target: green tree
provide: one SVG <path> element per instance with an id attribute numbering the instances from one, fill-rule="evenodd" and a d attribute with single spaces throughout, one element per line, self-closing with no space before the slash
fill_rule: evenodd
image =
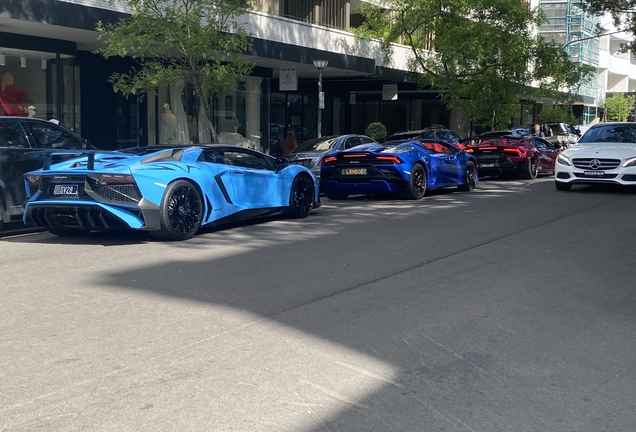
<path id="1" fill-rule="evenodd" d="M 621 44 L 621 49 L 624 53 L 630 51 L 636 55 L 636 40 L 634 37 L 636 34 L 636 0 L 582 0 L 585 10 L 592 15 L 604 15 L 606 12 L 612 16 L 614 25 L 618 31 L 623 31 L 632 35 L 631 41 L 627 41 Z M 605 31 L 601 28 L 598 29 L 598 36 L 602 35 Z"/>
<path id="2" fill-rule="evenodd" d="M 565 122 L 570 124 L 574 124 L 578 121 L 572 112 L 571 107 L 567 105 L 554 105 L 552 106 L 544 107 L 540 113 L 538 114 L 537 119 L 539 122 L 554 121 L 561 120 Z"/>
<path id="3" fill-rule="evenodd" d="M 362 3 L 359 9 L 366 21 L 356 32 L 360 37 L 379 40 L 385 53 L 391 54 L 393 43 L 406 44 L 411 50 L 409 69 L 421 78 L 421 84 L 439 90 L 441 99 L 449 107 L 459 105 L 470 118 L 484 119 L 493 130 L 507 127 L 511 118 L 519 115 L 519 100 L 528 97 L 528 90 L 533 83 L 538 83 L 541 93 L 556 96 L 570 92 L 583 80 L 589 79 L 593 69 L 572 63 L 562 45 L 536 37 L 533 31 L 545 20 L 540 10 L 529 10 L 527 3 L 513 0 L 386 0 L 380 4 Z"/>
<path id="4" fill-rule="evenodd" d="M 365 135 L 379 142 L 383 142 L 387 137 L 388 132 L 385 126 L 380 122 L 371 122 L 365 130 Z"/>
<path id="5" fill-rule="evenodd" d="M 160 87 L 171 85 L 181 80 L 192 85 L 195 94 L 206 113 L 210 113 L 212 96 L 235 90 L 243 76 L 251 72 L 252 66 L 247 62 L 240 59 L 240 55 L 251 47 L 251 38 L 235 19 L 249 10 L 250 0 L 127 0 L 132 12 L 130 18 L 120 19 L 117 23 L 105 25 L 99 21 L 97 29 L 105 46 L 95 51 L 106 58 L 116 56 L 132 58 L 136 64 L 129 72 L 111 74 L 109 81 L 113 84 L 114 90 L 126 96 L 131 95 L 143 96 L 146 92 L 154 92 Z M 217 134 L 211 126 L 214 141 Z"/>
<path id="6" fill-rule="evenodd" d="M 608 121 L 626 121 L 634 108 L 634 104 L 636 100 L 636 96 L 626 96 L 620 93 L 616 93 L 607 98 L 606 98 L 602 105 L 605 107 L 605 116 Z"/>

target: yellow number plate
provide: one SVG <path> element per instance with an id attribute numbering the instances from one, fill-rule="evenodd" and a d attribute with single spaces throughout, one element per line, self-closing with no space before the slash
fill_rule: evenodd
<path id="1" fill-rule="evenodd" d="M 342 174 L 345 175 L 366 175 L 367 173 L 367 169 L 365 168 L 346 168 L 342 170 Z"/>

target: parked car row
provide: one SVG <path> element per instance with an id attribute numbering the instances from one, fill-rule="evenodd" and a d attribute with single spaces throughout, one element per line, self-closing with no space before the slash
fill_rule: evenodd
<path id="1" fill-rule="evenodd" d="M 21 162 L 28 164 L 39 163 L 41 167 L 24 174 L 25 202 L 23 220 L 59 235 L 77 235 L 95 230 L 134 229 L 149 231 L 152 236 L 160 239 L 181 240 L 191 238 L 202 227 L 239 220 L 285 213 L 302 219 L 320 205 L 321 190 L 330 199 L 344 199 L 353 194 L 395 194 L 404 199 L 419 200 L 431 189 L 452 187 L 468 192 L 474 189 L 480 176 L 512 174 L 532 180 L 542 173 L 554 173 L 557 190 L 568 190 L 575 183 L 599 183 L 636 184 L 636 124 L 614 123 L 593 126 L 577 144 L 567 149 L 541 138 L 521 134 L 499 135 L 468 145 L 415 136 L 378 143 L 363 135 L 347 135 L 321 138 L 304 143 L 290 158 L 278 158 L 250 149 L 224 144 L 137 147 L 118 151 L 90 150 L 90 144 L 78 138 L 70 149 L 28 145 L 23 147 Z M 34 126 L 26 124 L 13 131 L 28 131 Z M 9 144 L 21 142 L 14 136 Z"/>

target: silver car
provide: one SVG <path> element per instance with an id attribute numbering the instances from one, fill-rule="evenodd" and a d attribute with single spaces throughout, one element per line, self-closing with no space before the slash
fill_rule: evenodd
<path id="1" fill-rule="evenodd" d="M 344 150 L 363 144 L 375 143 L 377 142 L 366 135 L 348 134 L 344 135 L 330 136 L 308 140 L 298 145 L 299 146 L 286 156 L 292 164 L 300 164 L 310 169 L 318 180 L 320 178 L 320 167 L 318 163 L 325 155 Z"/>

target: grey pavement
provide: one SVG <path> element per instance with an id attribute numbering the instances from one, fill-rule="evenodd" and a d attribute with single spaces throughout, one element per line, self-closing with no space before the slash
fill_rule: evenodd
<path id="1" fill-rule="evenodd" d="M 324 199 L 322 207 L 305 220 L 273 219 L 207 230 L 188 242 L 158 243 L 137 232 L 100 233 L 80 238 L 59 238 L 44 232 L 0 237 L 0 431 L 362 431 L 634 431 L 636 422 L 636 267 L 636 192 L 612 188 L 576 188 L 567 193 L 556 192 L 549 177 L 532 181 L 482 181 L 473 193 L 435 192 L 418 202 L 359 197 L 337 202 Z"/>

